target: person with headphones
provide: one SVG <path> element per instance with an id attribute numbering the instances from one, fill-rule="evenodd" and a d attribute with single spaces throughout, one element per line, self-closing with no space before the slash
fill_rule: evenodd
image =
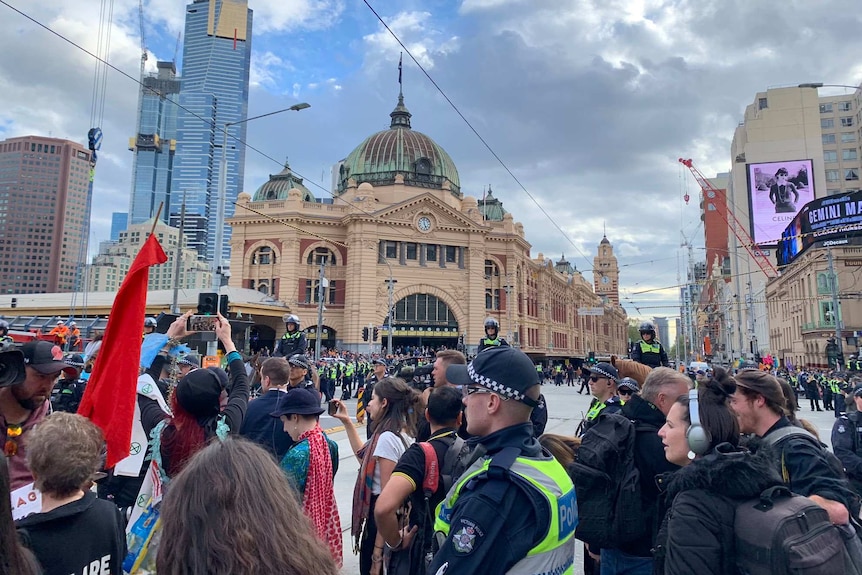
<path id="1" fill-rule="evenodd" d="M 640 322 L 639 329 L 641 340 L 633 345 L 630 356 L 632 360 L 639 362 L 652 368 L 661 367 L 669 367 L 669 362 L 667 354 L 663 346 L 656 338 L 656 329 L 654 324 L 649 321 Z"/>
<path id="2" fill-rule="evenodd" d="M 502 346 L 509 347 L 509 343 L 503 338 L 499 337 L 499 328 L 500 326 L 499 321 L 492 317 L 485 318 L 484 325 L 485 337 L 479 341 L 478 352 L 490 347 L 497 347 Z"/>
<path id="3" fill-rule="evenodd" d="M 739 448 L 740 433 L 738 420 L 730 406 L 730 398 L 737 388 L 734 380 L 722 368 L 717 368 L 712 379 L 678 398 L 669 411 L 666 422 L 659 432 L 668 461 L 681 467 L 676 471 L 658 476 L 657 481 L 664 493 L 667 511 L 656 538 L 655 553 L 655 573 L 688 573 L 729 575 L 737 573 L 734 540 L 734 522 L 736 506 L 743 501 L 755 497 L 768 488 L 782 485 L 781 478 L 767 456 L 762 453 L 754 454 Z"/>
<path id="4" fill-rule="evenodd" d="M 283 317 L 286 326 L 286 330 L 277 344 L 274 356 L 288 358 L 294 355 L 299 354 L 304 355 L 308 346 L 307 345 L 305 334 L 300 331 L 300 319 L 295 314 L 288 314 Z"/>

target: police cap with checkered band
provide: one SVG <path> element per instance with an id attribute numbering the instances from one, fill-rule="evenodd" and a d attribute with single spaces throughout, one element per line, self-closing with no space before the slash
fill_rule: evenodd
<path id="1" fill-rule="evenodd" d="M 506 399 L 514 399 L 532 407 L 537 407 L 538 402 L 526 395 L 527 390 L 539 384 L 538 374 L 532 361 L 528 356 L 519 350 L 511 347 L 496 347 L 483 350 L 467 365 L 452 364 L 446 369 L 446 378 L 449 383 L 456 385 L 479 385 L 488 389 Z"/>

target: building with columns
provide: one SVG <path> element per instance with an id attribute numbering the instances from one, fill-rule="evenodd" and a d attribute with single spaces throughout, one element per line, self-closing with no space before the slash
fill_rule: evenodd
<path id="1" fill-rule="evenodd" d="M 369 136 L 340 163 L 333 203 L 319 202 L 287 165 L 253 194 L 240 193 L 231 225 L 231 286 L 258 290 L 286 303 L 301 320 L 310 342 L 315 341 L 321 264 L 325 262 L 323 345 L 360 352 L 380 350 L 389 334 L 387 321 L 391 299 L 393 347 L 464 345 L 472 353 L 483 334 L 483 321 L 488 316 L 499 319 L 502 335 L 534 358 L 583 358 L 593 351 L 596 355 L 625 354 L 627 316 L 618 302 L 618 269 L 609 240 L 602 238 L 597 259 L 606 282 L 598 280 L 595 289 L 564 257 L 556 263 L 540 254 L 534 259 L 522 226 L 489 191 L 481 200 L 463 193 L 455 162 L 432 138 L 412 129 L 410 114 L 400 94 L 388 129 Z M 362 341 L 363 327 L 378 327 L 379 341 Z M 260 325 L 260 341 L 274 340 L 282 334 Z M 579 315 L 578 308 L 601 309 L 601 315 Z"/>

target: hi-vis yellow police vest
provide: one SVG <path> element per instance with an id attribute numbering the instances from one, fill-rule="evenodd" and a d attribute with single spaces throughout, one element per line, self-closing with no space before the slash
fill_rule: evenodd
<path id="1" fill-rule="evenodd" d="M 488 338 L 483 339 L 483 344 L 486 346 L 499 346 L 501 345 L 501 341 L 497 338 L 492 339 Z"/>
<path id="2" fill-rule="evenodd" d="M 642 353 L 651 353 L 660 354 L 661 349 L 661 345 L 657 341 L 651 344 L 648 343 L 641 339 L 640 344 L 640 348 Z"/>
<path id="3" fill-rule="evenodd" d="M 538 458 L 518 457 L 508 471 L 513 475 L 511 481 L 524 481 L 544 496 L 550 507 L 550 523 L 544 538 L 508 571 L 505 575 L 535 575 L 552 573 L 558 575 L 572 575 L 575 549 L 574 533 L 578 522 L 577 504 L 573 484 L 563 467 L 553 458 Z M 437 508 L 434 530 L 448 537 L 450 529 L 453 508 L 464 486 L 473 478 L 488 471 L 492 458 L 483 458 L 475 462 L 461 477 Z"/>

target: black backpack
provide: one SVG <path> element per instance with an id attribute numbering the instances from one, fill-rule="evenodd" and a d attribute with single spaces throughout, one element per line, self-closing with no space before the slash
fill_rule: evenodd
<path id="1" fill-rule="evenodd" d="M 583 435 L 576 459 L 569 470 L 575 487 L 578 510 L 578 524 L 574 536 L 595 548 L 615 547 L 638 539 L 646 534 L 647 528 L 643 519 L 640 474 L 635 464 L 634 451 L 636 432 L 642 428 L 619 413 L 600 413 L 594 424 Z M 654 427 L 642 426 L 646 429 L 654 430 Z"/>
<path id="2" fill-rule="evenodd" d="M 758 497 L 738 504 L 735 511 L 734 531 L 736 564 L 739 572 L 749 575 L 829 575 L 858 573 L 848 553 L 845 543 L 845 537 L 839 528 L 832 524 L 826 510 L 805 497 L 791 493 L 787 487 L 782 485 L 769 488 Z M 854 531 L 849 537 L 857 537 Z"/>

